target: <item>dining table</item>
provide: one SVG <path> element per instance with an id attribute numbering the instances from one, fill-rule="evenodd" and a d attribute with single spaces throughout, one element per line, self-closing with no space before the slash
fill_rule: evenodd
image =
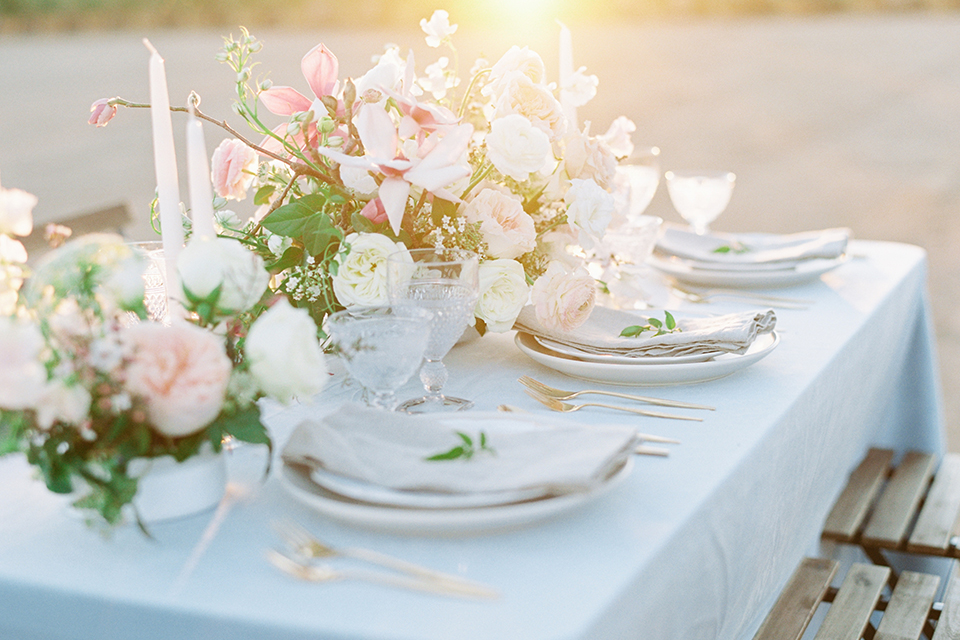
<path id="1" fill-rule="evenodd" d="M 676 439 L 667 456 L 633 455 L 628 470 L 614 485 L 569 509 L 493 527 L 408 532 L 318 510 L 291 492 L 280 450 L 300 422 L 325 416 L 360 395 L 333 360 L 326 390 L 289 406 L 264 402 L 262 412 L 275 448 L 241 444 L 227 452 L 229 481 L 224 499 L 213 511 L 150 526 L 150 538 L 130 524 L 101 536 L 71 510 L 69 497 L 50 493 L 19 453 L 0 457 L 0 638 L 19 640 L 158 639 L 341 640 L 421 640 L 750 639 L 801 557 L 817 552 L 822 523 L 850 473 L 870 446 L 941 453 L 946 450 L 924 249 L 896 242 L 852 240 L 841 265 L 808 281 L 767 293 L 811 301 L 805 308 L 775 308 L 777 347 L 749 366 L 709 381 L 644 387 L 574 378 L 532 359 L 517 346 L 513 331 L 461 341 L 444 359 L 450 373 L 445 392 L 474 400 L 474 411 L 496 411 L 501 404 L 551 420 L 556 415 L 528 396 L 517 379 L 524 374 L 561 389 L 609 389 L 713 406 L 713 411 L 671 409 L 703 420 L 682 422 L 593 407 L 562 418 L 588 424 L 632 425 L 643 432 Z M 333 546 L 367 548 L 488 585 L 499 593 L 492 599 L 455 598 L 354 581 L 311 583 L 281 573 L 264 556 L 279 544 L 275 524 L 291 519 Z M 671 294 L 670 281 L 651 270 L 647 293 L 671 309 L 708 314 L 764 307 L 762 303 L 730 297 L 697 304 Z M 401 388 L 400 397 L 418 394 L 416 378 Z"/>

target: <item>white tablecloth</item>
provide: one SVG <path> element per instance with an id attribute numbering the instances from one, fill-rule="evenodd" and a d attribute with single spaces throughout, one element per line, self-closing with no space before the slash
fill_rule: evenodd
<path id="1" fill-rule="evenodd" d="M 925 294 L 925 254 L 915 246 L 855 241 L 851 261 L 813 283 L 788 290 L 787 295 L 817 299 L 809 310 L 778 310 L 781 345 L 764 360 L 727 378 L 696 385 L 645 390 L 650 394 L 717 406 L 701 424 L 625 416 L 600 410 L 578 414 L 588 420 L 633 422 L 646 431 L 682 439 L 667 458 L 638 457 L 633 472 L 621 486 L 575 513 L 515 531 L 470 537 L 406 537 L 356 529 L 328 521 L 292 499 L 274 476 L 261 485 L 262 447 L 241 447 L 232 454 L 229 496 L 218 512 L 153 527 L 154 541 L 128 526 L 103 540 L 71 515 L 63 498 L 49 494 L 18 455 L 0 461 L 0 637 L 15 639 L 257 639 L 416 640 L 477 639 L 568 640 L 592 638 L 733 639 L 748 637 L 801 556 L 814 546 L 824 517 L 848 474 L 869 445 L 944 450 L 930 315 Z M 335 545 L 365 546 L 490 584 L 503 592 L 495 602 L 468 602 L 351 583 L 316 585 L 297 582 L 274 570 L 263 558 L 263 550 L 276 544 L 271 521 L 291 516 Z M 451 373 L 448 392 L 473 398 L 482 410 L 506 403 L 540 411 L 515 380 L 525 373 L 562 388 L 590 386 L 537 365 L 517 350 L 510 335 L 491 335 L 456 348 L 447 359 Z M 356 391 L 333 383 L 313 405 L 269 410 L 271 427 L 279 445 L 303 416 L 324 414 Z M 714 312 L 738 305 L 696 307 Z M 412 381 L 403 392 L 413 396 L 417 386 Z"/>

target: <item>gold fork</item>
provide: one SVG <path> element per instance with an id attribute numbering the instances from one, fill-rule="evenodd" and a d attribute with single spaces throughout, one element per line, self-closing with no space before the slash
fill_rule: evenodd
<path id="1" fill-rule="evenodd" d="M 598 390 L 566 391 L 549 386 L 528 376 L 524 375 L 517 379 L 524 386 L 537 392 L 541 395 L 558 400 L 568 400 L 584 394 L 597 394 L 639 401 L 654 405 L 681 408 L 709 410 L 714 411 L 715 407 L 684 402 L 621 393 L 612 391 Z"/>
<path id="2" fill-rule="evenodd" d="M 554 398 L 542 395 L 528 388 L 529 389 L 525 389 L 526 393 L 552 410 L 562 412 L 574 412 L 587 407 L 599 407 L 623 411 L 651 417 L 665 418 L 681 420 L 696 421 L 702 421 L 702 418 L 657 412 L 608 404 L 587 402 L 579 404 L 571 404 L 563 402 Z"/>
<path id="3" fill-rule="evenodd" d="M 448 585 L 494 593 L 489 587 L 455 575 L 441 572 L 371 550 L 360 548 L 335 548 L 322 542 L 300 525 L 290 520 L 285 520 L 281 522 L 274 522 L 274 529 L 288 548 L 297 556 L 310 559 L 322 559 L 338 557 L 355 559 L 420 578 Z"/>
<path id="4" fill-rule="evenodd" d="M 272 549 L 266 552 L 267 560 L 278 569 L 301 580 L 319 583 L 352 580 L 358 580 L 383 585 L 448 596 L 493 599 L 499 597 L 498 592 L 485 587 L 481 589 L 470 585 L 423 579 L 400 575 L 358 569 L 341 570 L 325 565 L 308 564 Z"/>

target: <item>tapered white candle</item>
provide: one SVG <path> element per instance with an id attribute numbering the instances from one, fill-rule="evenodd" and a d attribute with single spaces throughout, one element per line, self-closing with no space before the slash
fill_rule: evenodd
<path id="1" fill-rule="evenodd" d="M 559 49 L 560 102 L 565 116 L 572 127 L 578 130 L 577 109 L 573 102 L 571 92 L 567 89 L 574 73 L 571 32 L 564 24 L 557 21 L 560 26 Z"/>
<path id="2" fill-rule="evenodd" d="M 193 105 L 191 101 L 187 127 L 187 155 L 189 188 L 191 208 L 191 216 L 193 223 L 193 237 L 200 238 L 205 237 L 212 238 L 216 236 L 214 224 L 213 196 L 211 182 L 211 176 L 207 159 L 207 151 L 201 122 L 195 116 Z"/>
<path id="3" fill-rule="evenodd" d="M 164 62 L 157 51 L 148 40 L 142 40 L 151 54 L 149 70 L 152 128 L 159 213 L 166 272 L 166 287 L 168 294 L 168 308 L 172 309 L 169 302 L 169 292 L 178 290 L 178 281 L 176 269 L 176 260 L 183 245 L 184 237 L 180 209 L 180 198 L 174 142 Z"/>

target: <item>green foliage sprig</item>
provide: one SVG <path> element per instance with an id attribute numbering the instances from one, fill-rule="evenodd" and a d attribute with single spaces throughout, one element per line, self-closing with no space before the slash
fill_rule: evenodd
<path id="1" fill-rule="evenodd" d="M 479 443 L 475 443 L 473 438 L 463 432 L 457 431 L 456 435 L 463 441 L 449 450 L 424 458 L 428 461 L 446 461 L 460 459 L 469 460 L 475 455 L 480 452 L 486 452 L 492 455 L 496 455 L 496 450 L 489 446 L 486 433 L 481 431 L 477 439 Z"/>
<path id="2" fill-rule="evenodd" d="M 647 331 L 654 331 L 654 337 L 671 333 L 677 333 L 683 331 L 677 325 L 675 318 L 669 311 L 664 311 L 665 319 L 661 321 L 653 317 L 649 317 L 646 325 L 632 325 L 625 328 L 620 332 L 620 337 L 637 337 Z"/>

